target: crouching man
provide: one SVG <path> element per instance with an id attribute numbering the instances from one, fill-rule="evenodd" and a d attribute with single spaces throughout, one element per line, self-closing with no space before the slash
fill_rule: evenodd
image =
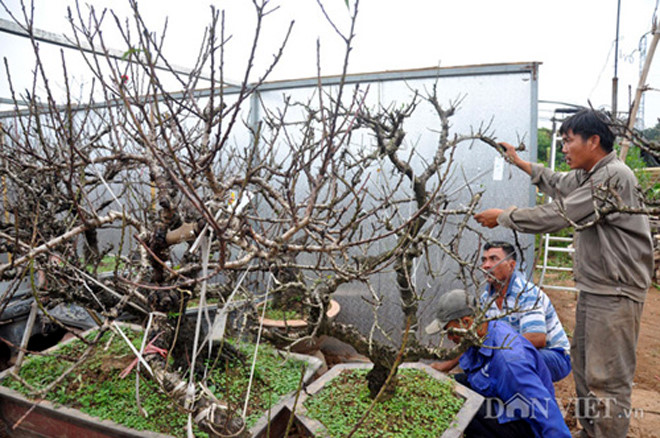
<path id="1" fill-rule="evenodd" d="M 486 274 L 487 287 L 480 297 L 481 307 L 491 304 L 485 316 L 491 318 L 500 317 L 510 325 L 537 348 L 550 372 L 553 383 L 559 381 L 571 372 L 570 345 L 567 336 L 554 307 L 547 295 L 517 270 L 515 249 L 509 242 L 496 241 L 484 244 L 482 256 L 482 268 Z"/>
<path id="2" fill-rule="evenodd" d="M 465 437 L 571 437 L 570 433 L 557 404 L 549 370 L 535 347 L 506 323 L 501 321 L 482 322 L 475 330 L 483 342 L 481 346 L 472 346 L 461 355 L 459 363 L 465 374 L 456 376 L 456 380 L 487 398 L 465 432 Z M 446 293 L 440 297 L 436 317 L 426 328 L 428 335 L 447 329 L 449 339 L 458 344 L 463 336 L 459 331 L 455 332 L 451 329 L 468 329 L 473 328 L 475 310 L 477 306 L 476 298 L 465 291 L 456 289 Z"/>

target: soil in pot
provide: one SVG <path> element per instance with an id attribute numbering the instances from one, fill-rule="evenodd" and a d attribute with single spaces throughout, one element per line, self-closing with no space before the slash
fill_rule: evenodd
<path id="1" fill-rule="evenodd" d="M 376 436 L 383 437 L 440 437 L 447 428 L 451 427 L 465 399 L 455 396 L 453 382 L 437 380 L 419 369 L 398 369 L 396 392 L 389 400 L 377 403 L 373 410 L 353 436 L 368 438 Z M 306 411 L 305 416 L 317 420 L 325 426 L 332 437 L 347 436 L 372 403 L 366 383 L 366 375 L 369 369 L 353 369 L 344 371 L 330 381 L 317 393 L 307 398 L 304 403 Z"/>
<path id="2" fill-rule="evenodd" d="M 123 380 L 118 375 L 135 359 L 129 348 L 119 337 L 106 333 L 91 357 L 78 370 L 67 377 L 45 396 L 45 400 L 79 410 L 95 417 L 112 421 L 137 430 L 147 430 L 184 437 L 187 415 L 174 409 L 169 399 L 148 379 L 140 379 L 140 401 L 148 416 L 141 416 L 137 411 L 134 373 Z M 263 344 L 259 346 L 258 360 L 246 417 L 248 427 L 284 396 L 297 389 L 306 362 L 287 358 L 269 345 Z M 219 399 L 227 401 L 238 411 L 237 416 L 242 412 L 254 350 L 253 344 L 236 344 L 244 356 L 242 361 L 216 361 L 206 383 Z M 79 357 L 84 348 L 83 344 L 78 340 L 60 346 L 53 354 L 32 357 L 24 363 L 18 375 L 36 390 L 45 387 L 55 379 Z M 1 384 L 29 396 L 32 390 L 8 376 Z M 138 350 L 141 343 L 141 331 L 124 330 Z M 207 435 L 196 429 L 195 436 L 202 437 Z"/>

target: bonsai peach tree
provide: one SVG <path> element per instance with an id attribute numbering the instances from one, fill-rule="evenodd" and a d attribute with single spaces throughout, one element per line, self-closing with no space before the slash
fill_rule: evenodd
<path id="1" fill-rule="evenodd" d="M 463 344 L 452 352 L 423 344 L 419 338 L 418 308 L 426 290 L 418 285 L 416 270 L 423 269 L 429 277 L 457 276 L 467 285 L 480 284 L 474 251 L 463 251 L 461 241 L 471 230 L 468 223 L 482 196 L 454 175 L 456 149 L 476 141 L 483 148 L 497 147 L 487 125 L 465 134 L 451 132 L 450 121 L 462 101 L 441 103 L 436 90 L 412 90 L 407 101 L 383 107 L 373 102 L 367 86 L 348 87 L 346 80 L 359 3 L 352 3 L 343 17 L 333 19 L 320 1 L 318 6 L 345 47 L 340 80 L 331 88 L 320 85 L 299 99 L 285 93 L 275 105 L 260 100 L 260 88 L 283 57 L 291 26 L 269 64 L 257 72 L 254 65 L 272 3 L 266 0 L 253 2 L 256 25 L 242 81 L 230 84 L 226 79 L 227 50 L 232 41 L 225 33 L 225 14 L 214 9 L 194 66 L 184 72 L 167 62 L 165 30 L 158 36 L 148 28 L 136 1 L 130 0 L 132 19 L 125 21 L 111 11 L 69 10 L 71 39 L 79 48 L 88 81 L 82 95 L 75 94 L 67 57 L 61 56 L 62 77 L 53 77 L 40 49 L 29 9 L 9 11 L 28 36 L 36 58 L 30 90 L 17 89 L 10 63 L 6 66 L 15 106 L 12 117 L 3 120 L 0 159 L 4 199 L 0 230 L 2 248 L 11 258 L 0 266 L 0 277 L 17 280 L 39 271 L 45 280 L 34 286 L 34 295 L 45 313 L 59 302 L 75 303 L 94 312 L 100 335 L 113 328 L 120 315 L 131 314 L 149 328 L 149 340 L 168 355 L 144 355 L 154 381 L 208 433 L 246 434 L 243 421 L 204 390 L 201 353 L 210 343 L 213 357 L 222 353 L 218 343 L 200 333 L 201 319 L 189 320 L 183 311 L 192 298 L 204 304 L 213 297 L 225 311 L 237 295 L 256 300 L 255 292 L 292 295 L 309 308 L 309 329 L 288 342 L 301 343 L 327 333 L 351 344 L 375 363 L 367 381 L 374 398 L 401 361 L 449 357 L 480 341 L 475 333 L 466 333 Z M 375 314 L 371 333 L 362 333 L 352 325 L 325 319 L 325 309 L 339 286 L 360 283 L 371 295 L 363 311 Z M 379 275 L 394 275 L 402 309 L 399 342 L 378 324 L 377 311 L 384 301 L 373 284 Z M 415 144 L 408 139 L 410 117 L 421 107 L 435 114 L 433 153 L 420 158 Z M 94 267 L 110 252 L 122 258 L 111 276 L 99 275 Z M 121 56 L 115 56 L 104 38 L 106 25 L 121 37 Z M 451 259 L 459 270 L 443 273 L 430 256 Z M 460 208 L 451 202 L 460 188 L 471 196 Z M 277 341 L 283 334 L 267 331 L 264 335 Z"/>

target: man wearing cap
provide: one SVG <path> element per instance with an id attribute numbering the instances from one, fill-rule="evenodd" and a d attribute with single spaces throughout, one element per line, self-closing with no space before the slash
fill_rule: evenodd
<path id="1" fill-rule="evenodd" d="M 550 372 L 553 383 L 559 381 L 571 372 L 570 345 L 566 333 L 548 296 L 528 279 L 524 274 L 516 269 L 516 250 L 510 243 L 502 241 L 485 243 L 482 254 L 482 268 L 486 273 L 487 287 L 480 297 L 482 307 L 489 306 L 486 315 L 490 318 L 500 317 L 510 325 L 537 348 Z"/>
<path id="2" fill-rule="evenodd" d="M 495 241 L 484 244 L 481 267 L 486 273 L 487 288 L 479 298 L 482 307 L 489 306 L 486 312 L 488 318 L 500 318 L 512 326 L 514 330 L 530 341 L 539 351 L 550 372 L 552 381 L 556 382 L 567 376 L 571 372 L 570 345 L 566 333 L 548 296 L 516 269 L 516 256 L 515 249 L 509 242 Z M 451 360 L 431 363 L 432 368 L 447 373 L 457 365 L 459 357 Z"/>
<path id="3" fill-rule="evenodd" d="M 484 396 L 486 400 L 465 431 L 465 437 L 567 437 L 571 436 L 556 402 L 554 389 L 548 369 L 535 347 L 504 321 L 481 322 L 476 329 L 477 335 L 483 340 L 482 345 L 469 347 L 458 360 L 466 375 L 457 375 L 456 380 Z M 440 296 L 436 318 L 425 328 L 428 335 L 449 329 L 449 339 L 458 344 L 464 335 L 451 329 L 469 329 L 473 326 L 477 300 L 465 290 L 456 289 Z"/>

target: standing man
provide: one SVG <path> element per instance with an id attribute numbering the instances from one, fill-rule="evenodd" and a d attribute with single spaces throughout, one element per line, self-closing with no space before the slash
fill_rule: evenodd
<path id="1" fill-rule="evenodd" d="M 559 381 L 571 372 L 570 345 L 564 329 L 548 296 L 516 269 L 516 249 L 508 242 L 495 241 L 484 245 L 482 256 L 482 268 L 486 273 L 488 286 L 480 297 L 481 306 L 490 305 L 486 312 L 487 317 L 500 317 L 512 326 L 514 330 L 530 341 L 539 351 L 550 372 L 553 383 Z"/>
<path id="2" fill-rule="evenodd" d="M 563 144 L 562 150 L 571 169 L 564 173 L 554 172 L 538 164 L 522 160 L 510 144 L 502 143 L 511 162 L 530 175 L 540 190 L 554 198 L 552 203 L 526 208 L 489 209 L 475 215 L 475 220 L 489 229 L 499 225 L 522 232 L 533 233 L 554 232 L 576 223 L 574 276 L 579 292 L 574 335 L 571 351 L 578 403 L 577 408 L 583 437 L 625 437 L 629 428 L 630 400 L 636 360 L 636 348 L 644 299 L 651 280 L 653 265 L 653 249 L 648 218 L 644 215 L 621 213 L 601 214 L 596 207 L 609 206 L 609 201 L 635 208 L 642 207 L 636 189 L 638 183 L 634 174 L 613 152 L 614 135 L 610 129 L 605 114 L 586 108 L 566 120 L 560 128 Z"/>

